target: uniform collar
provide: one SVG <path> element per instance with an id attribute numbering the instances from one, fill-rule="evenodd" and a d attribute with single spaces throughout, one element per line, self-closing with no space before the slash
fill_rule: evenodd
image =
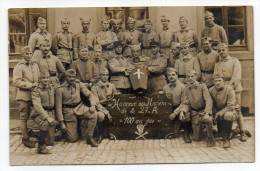
<path id="1" fill-rule="evenodd" d="M 165 31 L 169 29 L 169 27 L 163 27 L 164 32 Z"/>
<path id="2" fill-rule="evenodd" d="M 42 31 L 42 30 L 38 28 L 36 31 L 38 33 L 43 34 L 47 34 L 47 30 L 46 29 Z"/>
<path id="3" fill-rule="evenodd" d="M 169 83 L 169 87 L 171 88 L 175 88 L 177 84 L 177 80 L 173 83 Z"/>
<path id="4" fill-rule="evenodd" d="M 191 85 L 189 83 L 187 84 L 190 90 L 193 88 L 197 89 L 196 88 L 198 87 L 199 83 L 200 82 L 196 81 Z"/>
<path id="5" fill-rule="evenodd" d="M 41 83 L 40 82 L 39 87 L 40 89 L 45 90 L 50 90 L 51 88 L 51 86 L 49 84 L 47 87 L 43 87 L 45 86 Z"/>
<path id="6" fill-rule="evenodd" d="M 51 56 L 51 52 L 49 51 L 46 55 L 42 53 L 43 56 L 41 57 L 46 58 L 50 58 Z"/>
<path id="7" fill-rule="evenodd" d="M 62 30 L 63 35 L 64 34 L 68 33 L 67 34 L 71 33 L 69 30 L 65 31 L 67 30 Z"/>
<path id="8" fill-rule="evenodd" d="M 190 30 L 187 28 L 184 29 L 181 29 L 180 32 L 182 32 L 186 31 L 186 32 Z"/>
<path id="9" fill-rule="evenodd" d="M 192 56 L 189 52 L 186 56 L 182 55 L 182 59 L 184 62 L 188 62 L 192 57 Z"/>
<path id="10" fill-rule="evenodd" d="M 136 29 L 132 29 L 128 31 L 133 32 L 136 31 L 134 30 Z"/>
<path id="11" fill-rule="evenodd" d="M 108 82 L 104 83 L 100 80 L 98 83 L 98 85 L 102 88 L 108 88 L 109 87 L 109 83 Z"/>
<path id="12" fill-rule="evenodd" d="M 89 60 L 87 59 L 80 58 L 81 61 L 86 62 Z"/>
<path id="13" fill-rule="evenodd" d="M 70 88 L 72 85 L 72 87 L 76 87 L 76 86 L 75 82 L 74 84 L 70 84 L 66 81 L 61 85 L 68 88 Z"/>
<path id="14" fill-rule="evenodd" d="M 220 92 L 225 88 L 223 87 L 219 89 L 215 88 L 217 92 Z"/>
<path id="15" fill-rule="evenodd" d="M 85 31 L 86 30 L 82 30 L 82 34 L 83 32 L 84 34 L 89 33 L 89 30 Z"/>
<path id="16" fill-rule="evenodd" d="M 220 61 L 223 62 L 227 62 L 230 58 L 231 60 L 231 56 L 228 55 L 227 57 L 223 59 L 223 58 L 220 57 Z"/>
<path id="17" fill-rule="evenodd" d="M 20 64 L 29 65 L 30 64 L 30 60 L 28 63 L 23 57 L 22 60 L 21 59 Z"/>
<path id="18" fill-rule="evenodd" d="M 215 25 L 215 23 L 211 24 L 213 25 L 207 25 L 208 28 L 213 28 Z"/>
<path id="19" fill-rule="evenodd" d="M 102 29 L 103 32 L 107 32 L 109 30 L 107 29 Z"/>

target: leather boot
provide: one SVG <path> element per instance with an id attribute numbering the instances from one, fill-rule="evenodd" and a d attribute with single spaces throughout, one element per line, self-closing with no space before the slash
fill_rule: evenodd
<path id="1" fill-rule="evenodd" d="M 226 139 L 223 139 L 223 148 L 230 148 L 230 140 Z"/>
<path id="2" fill-rule="evenodd" d="M 37 142 L 30 141 L 28 137 L 27 139 L 22 139 L 22 144 L 23 142 L 24 146 L 31 148 L 34 148 L 36 143 Z"/>
<path id="3" fill-rule="evenodd" d="M 40 146 L 40 144 L 37 150 L 38 154 L 52 154 L 50 152 L 46 147 L 46 145 Z"/>
<path id="4" fill-rule="evenodd" d="M 86 143 L 91 145 L 91 147 L 98 147 L 98 145 L 94 138 L 92 137 L 94 136 L 89 136 L 86 141 Z"/>
<path id="5" fill-rule="evenodd" d="M 192 142 L 189 134 L 189 130 L 188 123 L 183 123 L 184 133 L 183 138 L 186 144 L 187 143 L 191 143 Z"/>
<path id="6" fill-rule="evenodd" d="M 207 142 L 207 147 L 211 147 L 215 146 L 215 143 L 212 137 L 210 137 Z"/>
<path id="7" fill-rule="evenodd" d="M 241 131 L 240 136 L 240 141 L 245 142 L 247 141 L 247 134 L 246 136 L 245 131 Z"/>

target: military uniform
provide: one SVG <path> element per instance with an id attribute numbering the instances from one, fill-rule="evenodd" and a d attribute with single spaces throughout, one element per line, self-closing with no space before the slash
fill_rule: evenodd
<path id="1" fill-rule="evenodd" d="M 128 57 L 132 56 L 131 55 L 131 48 L 127 45 L 136 45 L 140 43 L 141 43 L 141 32 L 137 31 L 139 30 L 132 29 L 134 30 L 126 30 L 124 33 L 123 40 L 123 44 L 125 47 L 123 54 L 123 56 Z"/>
<path id="2" fill-rule="evenodd" d="M 161 53 L 166 55 L 168 58 L 170 55 L 169 53 L 170 49 L 171 43 L 174 39 L 174 31 L 172 29 L 168 28 L 163 28 L 159 34 L 160 44 L 160 49 Z"/>
<path id="3" fill-rule="evenodd" d="M 181 54 L 177 55 L 179 56 L 174 56 L 171 52 L 171 54 L 168 60 L 167 61 L 167 67 L 173 67 L 174 69 L 176 61 L 182 58 Z"/>
<path id="4" fill-rule="evenodd" d="M 92 61 L 95 63 L 97 70 L 97 75 L 99 75 L 102 68 L 108 68 L 108 62 L 102 58 L 100 59 Z"/>
<path id="5" fill-rule="evenodd" d="M 207 87 L 210 87 L 214 85 L 213 78 L 215 64 L 217 63 L 219 59 L 219 55 L 216 51 L 212 50 L 208 53 L 203 52 L 205 51 L 200 52 L 197 56 L 200 65 L 201 71 L 201 77 L 200 81 L 206 84 Z"/>

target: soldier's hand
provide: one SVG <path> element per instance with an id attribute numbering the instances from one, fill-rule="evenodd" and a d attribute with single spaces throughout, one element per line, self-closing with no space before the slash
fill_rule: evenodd
<path id="1" fill-rule="evenodd" d="M 49 117 L 46 118 L 50 125 L 53 126 L 57 123 L 56 122 L 53 118 Z"/>
<path id="2" fill-rule="evenodd" d="M 93 84 L 91 81 L 89 84 L 88 82 L 88 87 L 91 88 Z"/>
<path id="3" fill-rule="evenodd" d="M 204 121 L 208 122 L 210 119 L 210 117 L 208 113 L 204 113 L 206 114 L 203 116 Z"/>
<path id="4" fill-rule="evenodd" d="M 159 91 L 159 94 L 163 94 L 163 91 Z"/>
<path id="5" fill-rule="evenodd" d="M 32 85 L 32 87 L 35 87 L 39 85 L 39 83 L 38 82 L 34 82 Z"/>
<path id="6" fill-rule="evenodd" d="M 90 112 L 93 113 L 95 112 L 96 108 L 95 106 L 91 106 L 90 108 Z"/>
<path id="7" fill-rule="evenodd" d="M 171 113 L 173 114 L 170 114 L 169 118 L 170 120 L 174 120 L 176 116 L 175 113 Z"/>
<path id="8" fill-rule="evenodd" d="M 61 129 L 63 132 L 67 132 L 67 129 L 63 121 L 59 123 L 61 124 L 60 125 Z"/>
<path id="9" fill-rule="evenodd" d="M 112 118 L 110 114 L 108 112 L 107 117 L 109 121 L 109 123 L 112 123 Z"/>
<path id="10" fill-rule="evenodd" d="M 179 118 L 181 121 L 185 120 L 185 117 L 183 111 L 181 111 L 179 117 Z"/>

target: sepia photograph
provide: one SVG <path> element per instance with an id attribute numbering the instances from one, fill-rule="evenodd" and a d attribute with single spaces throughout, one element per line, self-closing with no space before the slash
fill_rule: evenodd
<path id="1" fill-rule="evenodd" d="M 9 158 L 11 166 L 62 165 L 166 164 L 211 163 L 255 163 L 255 132 L 254 27 L 254 6 L 231 6 L 154 6 L 100 7 L 28 8 L 8 8 L 9 102 Z"/>

